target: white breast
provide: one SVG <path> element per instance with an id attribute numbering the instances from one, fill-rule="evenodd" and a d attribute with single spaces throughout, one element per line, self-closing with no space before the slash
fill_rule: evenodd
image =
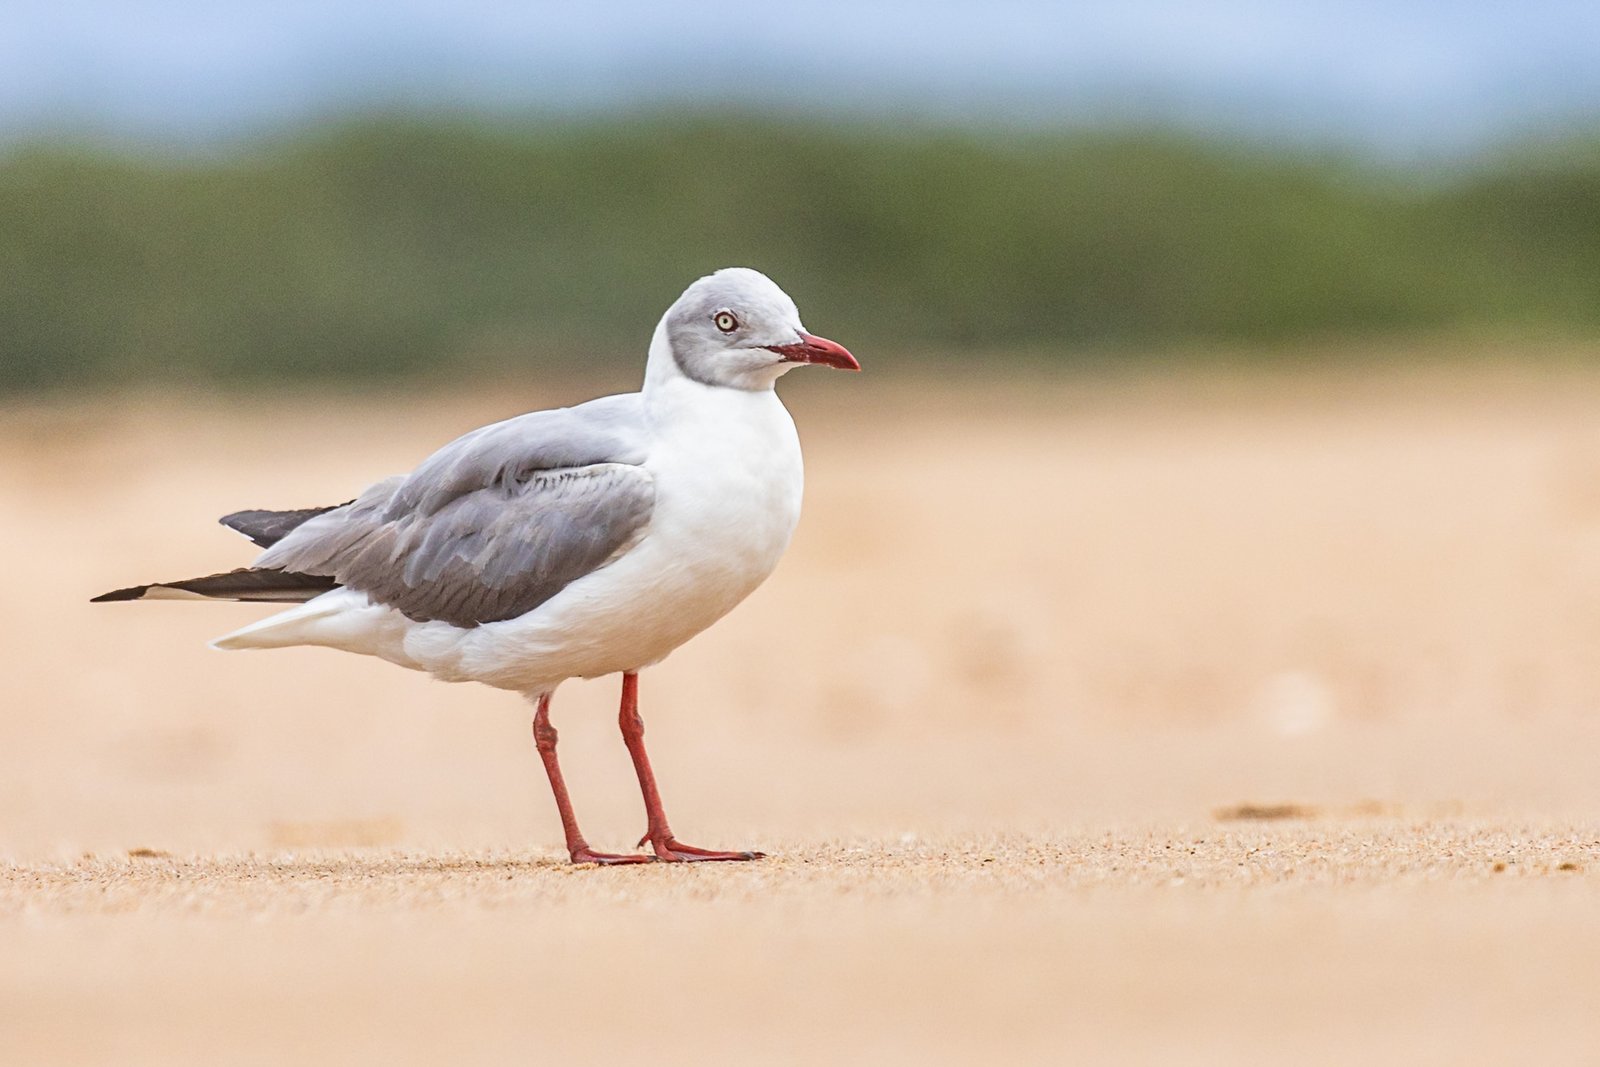
<path id="1" fill-rule="evenodd" d="M 708 388 L 685 380 L 657 401 L 657 435 L 645 465 L 656 480 L 656 503 L 648 531 L 636 547 L 608 566 L 579 580 L 527 616 L 466 631 L 426 623 L 407 632 L 404 657 L 445 679 L 478 681 L 524 692 L 543 691 L 569 677 L 592 677 L 651 665 L 722 617 L 771 574 L 788 545 L 799 516 L 803 484 L 801 455 L 794 423 L 774 392 Z"/>

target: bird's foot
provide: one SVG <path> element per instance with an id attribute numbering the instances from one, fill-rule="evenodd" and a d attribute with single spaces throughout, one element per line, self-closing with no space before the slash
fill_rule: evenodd
<path id="1" fill-rule="evenodd" d="M 649 841 L 655 854 L 655 858 L 662 862 L 692 862 L 747 861 L 765 858 L 765 853 L 757 851 L 720 851 L 704 849 L 678 842 L 670 833 L 658 834 L 648 833 L 639 841 L 639 848 Z"/>
<path id="2" fill-rule="evenodd" d="M 656 856 L 640 854 L 615 854 L 598 852 L 585 845 L 570 852 L 572 864 L 597 864 L 601 866 L 647 863 L 656 862 Z"/>

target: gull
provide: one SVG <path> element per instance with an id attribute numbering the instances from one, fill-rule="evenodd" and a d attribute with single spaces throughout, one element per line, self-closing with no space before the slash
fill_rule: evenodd
<path id="1" fill-rule="evenodd" d="M 219 520 L 264 549 L 251 566 L 205 577 L 129 587 L 93 598 L 99 602 L 181 598 L 288 602 L 297 605 L 219 638 L 213 646 L 224 650 L 322 646 L 370 655 L 450 681 L 474 681 L 523 694 L 535 705 L 532 727 L 573 863 L 609 864 L 756 859 L 760 852 L 709 850 L 681 843 L 670 828 L 646 750 L 638 701 L 638 675 L 725 615 L 769 577 L 787 547 L 799 518 L 803 479 L 801 450 L 793 421 L 773 388 L 783 373 L 805 364 L 860 370 L 847 348 L 804 330 L 794 301 L 766 276 L 749 268 L 725 268 L 694 282 L 662 317 L 650 342 L 642 390 L 519 416 L 475 430 L 442 447 L 410 473 L 379 482 L 342 505 L 285 511 L 243 510 Z M 556 755 L 557 735 L 549 716 L 552 694 L 563 680 L 622 674 L 619 724 L 643 793 L 651 855 L 597 852 L 581 834 Z"/>

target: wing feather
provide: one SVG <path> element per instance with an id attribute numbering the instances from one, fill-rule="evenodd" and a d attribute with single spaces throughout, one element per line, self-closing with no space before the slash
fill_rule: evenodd
<path id="1" fill-rule="evenodd" d="M 348 505 L 309 518 L 262 554 L 255 565 L 328 577 L 420 621 L 443 620 L 464 628 L 514 618 L 538 607 L 574 581 L 614 560 L 644 537 L 655 503 L 654 479 L 640 464 L 645 454 L 636 396 L 608 398 L 575 408 L 535 413 L 475 431 L 440 450 L 409 475 L 377 484 Z"/>

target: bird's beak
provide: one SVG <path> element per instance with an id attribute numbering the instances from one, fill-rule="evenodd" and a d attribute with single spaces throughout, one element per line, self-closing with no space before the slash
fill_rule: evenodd
<path id="1" fill-rule="evenodd" d="M 781 355 L 789 362 L 819 364 L 845 370 L 857 371 L 861 370 L 860 364 L 848 350 L 834 341 L 803 332 L 799 334 L 801 341 L 784 345 L 770 345 L 765 347 Z"/>

